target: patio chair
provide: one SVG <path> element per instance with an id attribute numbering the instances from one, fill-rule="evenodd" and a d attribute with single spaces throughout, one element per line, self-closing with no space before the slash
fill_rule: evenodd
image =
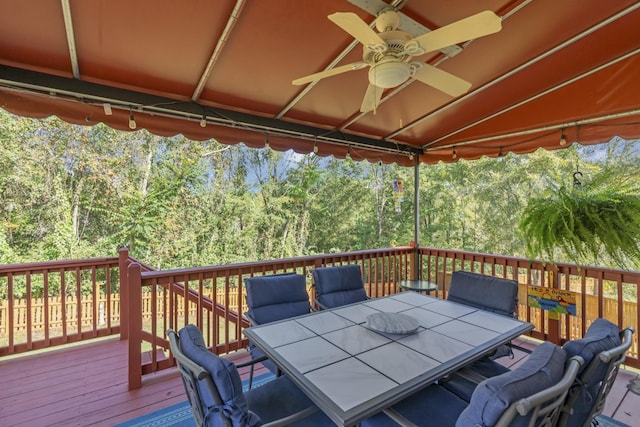
<path id="1" fill-rule="evenodd" d="M 514 317 L 517 309 L 518 297 L 518 282 L 515 280 L 495 277 L 466 271 L 459 270 L 452 273 L 451 281 L 447 296 L 448 300 L 510 317 Z"/>
<path id="2" fill-rule="evenodd" d="M 447 298 L 450 301 L 456 302 L 484 310 L 511 317 L 517 317 L 518 291 L 518 282 L 514 280 L 496 277 L 460 270 L 453 272 Z M 494 359 L 505 356 L 513 357 L 512 347 L 518 347 L 510 343 L 502 346 L 490 357 Z"/>
<path id="3" fill-rule="evenodd" d="M 553 426 L 557 420 L 569 389 L 573 383 L 583 361 L 578 355 L 567 362 L 566 352 L 561 348 L 549 342 L 539 345 L 521 366 L 514 370 L 481 382 L 473 393 L 469 403 L 440 385 L 432 385 L 395 405 L 384 413 L 404 426 L 410 423 L 419 426 L 449 427 L 490 426 L 502 427 L 509 426 L 517 427 L 526 426 Z"/>
<path id="4" fill-rule="evenodd" d="M 620 366 L 625 361 L 625 354 L 632 344 L 633 329 L 629 327 L 620 332 L 616 325 L 603 318 L 598 318 L 590 326 L 582 339 L 569 341 L 563 347 L 568 355 L 577 355 L 585 359 L 585 366 L 570 391 L 558 425 L 562 427 L 590 426 L 594 418 L 602 413 L 607 396 L 611 389 L 618 373 Z"/>
<path id="5" fill-rule="evenodd" d="M 361 267 L 355 264 L 348 265 L 314 268 L 312 272 L 316 294 L 315 301 L 316 305 L 321 309 L 333 308 L 366 300 L 368 298 L 364 286 Z"/>
<path id="6" fill-rule="evenodd" d="M 331 426 L 335 425 L 286 377 L 282 376 L 243 393 L 241 380 L 236 365 L 210 352 L 206 347 L 200 331 L 195 325 L 186 325 L 178 334 L 170 328 L 167 332 L 172 353 L 176 360 L 194 416 L 197 426 L 217 427 L 222 426 L 239 427 L 295 425 Z"/>
<path id="7" fill-rule="evenodd" d="M 306 287 L 306 280 L 304 275 L 292 273 L 249 277 L 245 279 L 246 301 L 249 309 L 245 314 L 252 326 L 260 325 L 310 313 L 311 307 Z M 264 354 L 250 342 L 249 350 L 253 359 L 264 358 Z M 277 375 L 281 374 L 276 365 L 266 359 L 262 364 Z M 254 368 L 252 365 L 250 383 L 252 382 Z"/>
<path id="8" fill-rule="evenodd" d="M 558 425 L 572 427 L 589 425 L 596 416 L 602 413 L 607 396 L 615 380 L 620 366 L 624 361 L 626 352 L 632 344 L 633 329 L 629 328 L 619 331 L 616 325 L 603 318 L 598 318 L 590 325 L 585 334 L 584 338 L 566 342 L 563 347 L 569 356 L 580 356 L 584 361 L 584 365 L 569 393 Z M 469 368 L 465 368 L 450 376 L 442 382 L 443 386 L 463 399 L 468 401 L 478 383 L 489 377 L 497 376 L 510 370 L 496 362 L 485 359 L 481 359 Z"/>

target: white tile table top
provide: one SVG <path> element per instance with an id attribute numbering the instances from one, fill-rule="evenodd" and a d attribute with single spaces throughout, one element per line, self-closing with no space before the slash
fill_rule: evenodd
<path id="1" fill-rule="evenodd" d="M 274 323 L 245 329 L 246 336 L 273 361 L 338 425 L 351 425 L 357 423 L 372 413 L 385 407 L 466 364 L 532 328 L 531 324 L 459 304 L 411 292 L 404 292 Z M 368 315 L 381 312 L 398 313 L 412 317 L 421 325 L 416 333 L 406 335 L 385 334 L 370 330 L 363 326 Z"/>
<path id="2" fill-rule="evenodd" d="M 349 358 L 306 374 L 305 378 L 321 391 L 331 398 L 332 402 L 346 412 L 350 409 L 396 387 L 397 383 L 388 378 L 356 358 Z"/>
<path id="3" fill-rule="evenodd" d="M 469 314 L 458 318 L 462 321 L 502 333 L 508 331 L 519 324 L 519 320 L 505 316 L 498 318 L 492 313 L 481 310 L 477 310 Z"/>
<path id="4" fill-rule="evenodd" d="M 309 316 L 298 319 L 297 321 L 317 334 L 322 334 L 333 331 L 342 329 L 356 324 L 356 322 L 349 320 L 330 311 L 321 311 L 312 316 Z"/>
<path id="5" fill-rule="evenodd" d="M 363 304 L 354 304 L 356 305 L 351 305 L 334 309 L 331 311 L 334 313 L 358 324 L 365 322 L 368 315 L 375 313 L 380 311 L 373 308 Z"/>
<path id="6" fill-rule="evenodd" d="M 391 342 L 392 340 L 380 334 L 366 328 L 360 325 L 354 325 L 340 330 L 331 332 L 323 335 L 325 339 L 352 355 L 356 355 Z"/>
<path id="7" fill-rule="evenodd" d="M 414 307 L 414 305 L 407 303 L 395 298 L 377 298 L 375 299 L 370 299 L 363 303 L 365 305 L 373 308 L 381 312 L 401 312 Z"/>
<path id="8" fill-rule="evenodd" d="M 293 320 L 286 320 L 288 321 L 269 324 L 255 329 L 255 333 L 271 346 L 276 347 L 286 344 L 318 336 L 313 331 L 307 328 L 300 323 Z"/>
<path id="9" fill-rule="evenodd" d="M 351 355 L 321 337 L 316 337 L 299 341 L 275 348 L 276 353 L 293 366 L 298 372 L 305 373 L 350 357 Z"/>
<path id="10" fill-rule="evenodd" d="M 357 355 L 357 358 L 363 361 L 367 364 L 393 380 L 400 384 L 414 378 L 417 372 L 423 372 L 437 367 L 440 363 L 436 360 L 418 352 L 410 351 L 404 346 L 397 342 L 392 342 L 388 344 Z"/>

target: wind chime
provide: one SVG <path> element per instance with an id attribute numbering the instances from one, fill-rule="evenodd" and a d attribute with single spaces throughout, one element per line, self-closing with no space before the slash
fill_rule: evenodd
<path id="1" fill-rule="evenodd" d="M 393 183 L 393 194 L 395 209 L 397 213 L 401 213 L 401 204 L 404 200 L 404 191 L 403 182 L 400 180 L 395 180 Z"/>

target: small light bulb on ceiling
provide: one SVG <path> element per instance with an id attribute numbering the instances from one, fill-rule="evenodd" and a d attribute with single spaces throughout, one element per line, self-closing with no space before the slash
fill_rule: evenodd
<path id="1" fill-rule="evenodd" d="M 350 151 L 350 147 L 349 147 L 346 153 L 345 158 L 346 159 L 351 159 Z"/>
<path id="2" fill-rule="evenodd" d="M 313 150 L 313 152 L 317 154 L 318 152 L 318 147 L 317 143 L 314 143 Z"/>
<path id="3" fill-rule="evenodd" d="M 130 112 L 129 120 L 128 125 L 130 129 L 135 130 L 137 126 L 134 116 L 132 112 Z"/>
<path id="4" fill-rule="evenodd" d="M 414 160 L 414 156 L 413 153 L 410 153 L 408 156 L 410 160 Z"/>
<path id="5" fill-rule="evenodd" d="M 203 128 L 205 128 L 207 124 L 206 116 L 204 115 L 203 115 L 200 121 L 200 126 Z"/>
<path id="6" fill-rule="evenodd" d="M 270 148 L 269 143 L 269 139 L 267 138 L 265 138 L 265 143 L 264 148 L 266 148 L 266 149 Z"/>
<path id="7" fill-rule="evenodd" d="M 563 132 L 561 134 L 560 140 L 559 142 L 560 146 L 564 146 L 568 143 L 567 142 L 566 138 Z"/>
<path id="8" fill-rule="evenodd" d="M 458 158 L 457 157 L 457 155 L 456 150 L 453 150 L 452 157 L 454 159 Z"/>

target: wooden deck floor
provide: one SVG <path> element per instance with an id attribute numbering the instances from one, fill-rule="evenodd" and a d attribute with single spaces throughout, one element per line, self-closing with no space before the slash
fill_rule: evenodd
<path id="1" fill-rule="evenodd" d="M 145 378 L 143 388 L 129 392 L 127 385 L 127 342 L 109 338 L 100 342 L 4 360 L 0 359 L 0 426 L 27 426 L 31 427 L 46 426 L 110 426 L 179 402 L 186 400 L 182 383 L 176 371 L 171 370 Z M 630 379 L 638 377 L 637 372 L 621 371 L 607 402 L 605 414 L 634 427 L 640 427 L 640 395 L 633 394 L 626 387 Z M 505 360 L 506 364 L 515 365 L 521 362 L 522 353 L 512 360 Z M 246 353 L 241 352 L 232 357 L 238 361 L 246 359 Z"/>

